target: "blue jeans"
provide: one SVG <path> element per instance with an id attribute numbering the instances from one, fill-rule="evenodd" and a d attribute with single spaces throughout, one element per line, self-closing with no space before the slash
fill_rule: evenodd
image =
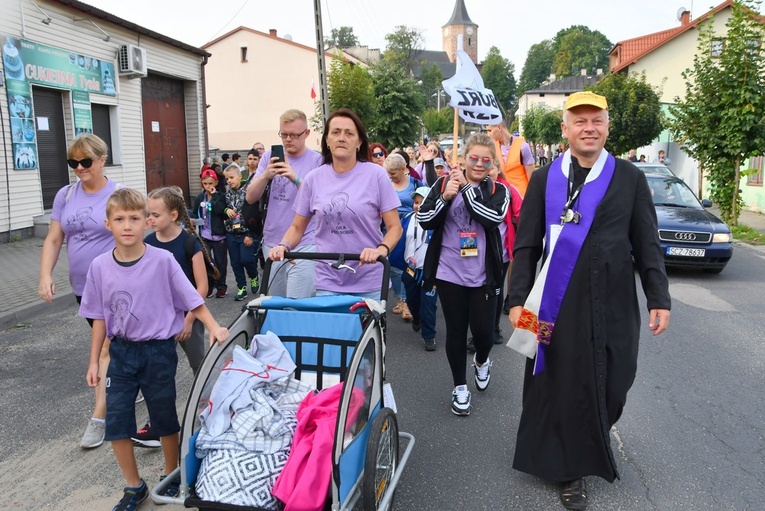
<path id="1" fill-rule="evenodd" d="M 227 233 L 226 236 L 231 266 L 236 278 L 237 288 L 240 289 L 247 286 L 245 271 L 250 279 L 254 278 L 258 276 L 256 249 L 260 246 L 260 239 L 254 238 L 250 248 L 244 245 L 245 234 L 239 234 Z"/>
<path id="2" fill-rule="evenodd" d="M 399 299 L 406 300 L 406 291 L 402 281 L 402 276 L 403 270 L 400 269 L 394 266 L 390 266 L 390 278 L 391 284 L 394 294 L 394 299 Z"/>
<path id="3" fill-rule="evenodd" d="M 421 320 L 421 333 L 423 339 L 435 339 L 436 332 L 435 330 L 438 295 L 435 286 L 429 293 L 422 287 L 422 283 L 417 281 L 405 271 L 402 273 L 402 282 L 406 289 L 406 301 L 414 321 Z"/>

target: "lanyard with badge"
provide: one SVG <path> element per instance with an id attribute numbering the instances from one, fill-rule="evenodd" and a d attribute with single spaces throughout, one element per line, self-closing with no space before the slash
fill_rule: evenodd
<path id="1" fill-rule="evenodd" d="M 550 225 L 550 253 L 552 253 L 558 238 L 564 225 L 570 223 L 577 224 L 581 221 L 582 215 L 577 211 L 573 207 L 579 196 L 584 185 L 583 181 L 574 191 L 574 170 L 572 161 L 569 167 L 567 193 L 568 198 L 560 217 L 560 224 Z"/>
<path id="2" fill-rule="evenodd" d="M 474 257 L 478 256 L 478 248 L 477 244 L 478 238 L 478 234 L 476 230 L 472 229 L 472 218 L 470 218 L 469 225 L 467 230 L 460 230 L 459 234 L 460 238 L 459 240 L 460 252 L 461 257 Z M 480 186 L 477 191 L 480 193 Z"/>

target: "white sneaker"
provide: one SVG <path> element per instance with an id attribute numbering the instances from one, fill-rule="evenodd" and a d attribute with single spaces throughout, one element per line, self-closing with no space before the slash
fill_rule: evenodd
<path id="1" fill-rule="evenodd" d="M 80 445 L 82 448 L 87 449 L 95 448 L 99 446 L 104 442 L 105 430 L 105 423 L 91 419 L 81 440 Z"/>
<path id="2" fill-rule="evenodd" d="M 481 365 L 478 364 L 474 354 L 473 361 L 473 366 L 475 370 L 475 384 L 478 391 L 483 391 L 489 386 L 490 380 L 490 368 L 492 364 L 489 358 Z"/>
<path id="3" fill-rule="evenodd" d="M 471 394 L 466 385 L 461 385 L 456 387 L 455 387 L 452 393 L 451 408 L 452 413 L 461 416 L 466 416 L 470 414 L 471 408 Z"/>

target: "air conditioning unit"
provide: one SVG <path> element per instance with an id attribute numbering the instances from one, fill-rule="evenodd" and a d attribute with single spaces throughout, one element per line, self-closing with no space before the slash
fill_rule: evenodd
<path id="1" fill-rule="evenodd" d="M 134 77 L 143 77 L 147 76 L 147 60 L 146 50 L 140 47 L 129 44 L 120 46 L 119 57 L 119 74 L 123 76 Z"/>

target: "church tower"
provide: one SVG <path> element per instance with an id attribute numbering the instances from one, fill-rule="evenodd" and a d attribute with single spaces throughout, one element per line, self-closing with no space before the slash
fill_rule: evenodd
<path id="1" fill-rule="evenodd" d="M 478 25 L 471 21 L 468 14 L 463 0 L 456 0 L 454 10 L 450 19 L 442 28 L 443 49 L 448 55 L 451 62 L 455 62 L 456 58 L 457 42 L 458 35 L 463 34 L 463 49 L 469 56 L 474 63 L 477 63 L 478 29 Z"/>

